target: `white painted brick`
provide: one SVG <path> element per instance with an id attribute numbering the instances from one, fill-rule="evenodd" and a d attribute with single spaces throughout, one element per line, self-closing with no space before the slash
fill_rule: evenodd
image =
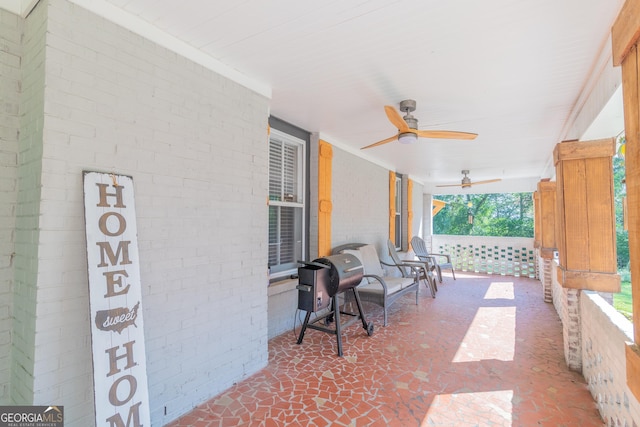
<path id="1" fill-rule="evenodd" d="M 631 322 L 626 319 L 601 297 L 594 292 L 563 289 L 557 282 L 556 275 L 557 264 L 553 262 L 553 302 L 563 323 L 563 334 L 565 334 L 565 356 L 567 363 L 580 368 L 606 425 L 640 425 L 640 405 L 626 385 L 626 370 L 625 341 L 632 341 L 633 334 Z M 574 306 L 577 300 L 579 307 Z"/>
<path id="2" fill-rule="evenodd" d="M 333 147 L 333 161 L 332 200 L 333 204 L 332 219 L 332 246 L 353 242 L 370 243 L 376 245 L 379 254 L 385 248 L 388 237 L 388 170 Z M 378 191 L 385 188 L 387 191 Z"/>
<path id="3" fill-rule="evenodd" d="M 595 292 L 584 292 L 580 300 L 583 317 L 581 332 L 583 337 L 582 355 L 583 363 L 583 374 L 598 406 L 601 415 L 607 425 L 640 425 L 640 405 L 626 385 L 626 367 L 625 342 L 633 340 L 633 328 L 631 322 L 625 318 Z"/>
<path id="4" fill-rule="evenodd" d="M 8 293 L 14 288 L 15 235 L 17 206 L 18 160 L 18 132 L 20 120 L 20 64 L 22 52 L 21 37 L 24 21 L 19 17 L 0 8 L 0 104 L 0 138 L 2 142 L 0 150 L 0 217 L 0 286 L 0 356 L 0 404 L 11 404 L 10 387 L 12 372 L 12 337 L 12 295 Z"/>
<path id="5" fill-rule="evenodd" d="M 38 263 L 24 265 L 38 265 L 39 281 L 37 331 L 41 345 L 36 348 L 37 374 L 34 385 L 37 399 L 56 395 L 75 398 L 63 405 L 74 426 L 91 419 L 92 407 L 88 351 L 72 364 L 63 364 L 58 355 L 46 353 L 45 348 L 58 341 L 62 347 L 85 347 L 89 339 L 85 257 L 82 238 L 81 170 L 104 170 L 133 175 L 135 185 L 146 333 L 148 344 L 149 383 L 154 425 L 164 423 L 267 363 L 266 241 L 266 191 L 267 157 L 264 136 L 268 111 L 267 100 L 225 80 L 63 0 L 54 0 L 49 5 L 47 86 L 44 123 L 45 145 L 42 167 L 41 242 Z M 24 169 L 27 184 L 36 185 L 29 173 L 40 173 L 37 150 L 32 170 Z M 85 325 L 75 338 L 63 332 L 75 323 Z M 248 242 L 264 250 L 254 250 L 236 242 Z M 37 96 L 37 85 L 29 84 L 24 87 Z M 61 306 L 69 318 L 56 318 Z M 170 416 L 162 416 L 164 404 L 169 404 Z M 230 331 L 215 325 L 234 324 Z M 237 262 L 246 258 L 251 253 L 251 263 Z M 56 253 L 55 243 L 66 242 Z M 36 201 L 40 195 L 34 191 L 29 195 Z M 226 125 L 212 124 L 212 117 Z M 190 360 L 175 363 L 191 354 Z M 211 340 L 200 339 L 207 332 Z M 73 372 L 73 365 L 85 367 Z M 29 269 L 22 276 L 28 281 Z"/>

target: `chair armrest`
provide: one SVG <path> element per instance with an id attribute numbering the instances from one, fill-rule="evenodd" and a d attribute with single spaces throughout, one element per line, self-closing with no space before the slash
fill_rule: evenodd
<path id="1" fill-rule="evenodd" d="M 416 264 L 404 263 L 402 263 L 398 265 L 409 268 L 413 275 L 414 282 L 419 282 L 420 278 L 420 270 L 424 270 L 425 271 L 425 275 L 429 273 L 424 264 L 425 263 L 420 263 L 420 265 Z"/>
<path id="2" fill-rule="evenodd" d="M 381 265 L 383 265 L 389 267 L 394 267 L 398 268 L 399 271 L 402 276 L 404 277 L 406 273 L 403 271 L 401 267 L 395 264 L 393 264 L 387 263 L 381 260 L 379 260 Z"/>
<path id="3" fill-rule="evenodd" d="M 431 262 L 427 261 L 405 260 L 403 260 L 403 264 L 409 266 L 413 268 L 424 268 L 428 270 L 428 271 L 432 271 L 436 268 L 432 259 Z"/>
<path id="4" fill-rule="evenodd" d="M 451 255 L 447 254 L 432 253 L 429 255 L 435 256 L 446 257 L 448 263 L 452 262 L 451 261 L 450 256 Z"/>
<path id="5" fill-rule="evenodd" d="M 380 283 L 382 286 L 385 294 L 387 294 L 388 288 L 387 290 L 387 286 L 383 278 L 379 276 L 370 274 L 365 274 L 361 277 L 366 278 L 372 278 Z"/>
<path id="6" fill-rule="evenodd" d="M 402 277 L 406 277 L 407 272 L 403 271 L 403 267 L 407 268 L 413 272 L 414 278 L 419 276 L 419 272 L 415 268 L 424 268 L 424 262 L 416 261 L 416 264 L 411 264 L 407 262 L 397 263 L 399 264 L 393 263 L 394 264 L 387 263 L 383 261 L 379 261 L 382 265 L 390 267 L 397 267 L 402 275 Z"/>
<path id="7" fill-rule="evenodd" d="M 429 256 L 415 255 L 419 258 L 420 262 L 426 263 L 430 263 L 433 268 L 437 263 L 436 257 L 434 256 Z"/>

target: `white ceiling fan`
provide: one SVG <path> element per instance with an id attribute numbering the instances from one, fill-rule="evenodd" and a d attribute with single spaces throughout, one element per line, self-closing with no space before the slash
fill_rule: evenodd
<path id="1" fill-rule="evenodd" d="M 400 111 L 406 113 L 404 117 L 393 107 L 388 105 L 384 107 L 387 116 L 391 123 L 398 129 L 398 133 L 393 136 L 361 148 L 366 149 L 385 144 L 397 140 L 401 143 L 411 143 L 416 141 L 418 137 L 429 138 L 451 139 L 472 140 L 476 138 L 477 134 L 473 133 L 441 130 L 418 130 L 418 119 L 411 114 L 416 108 L 416 100 L 405 100 L 400 103 Z"/>
<path id="2" fill-rule="evenodd" d="M 472 182 L 468 175 L 470 170 L 462 170 L 463 177 L 460 184 L 450 184 L 436 185 L 436 187 L 452 187 L 456 186 L 464 188 L 469 188 L 474 185 L 479 184 L 484 184 L 501 181 L 501 179 L 499 178 Z"/>

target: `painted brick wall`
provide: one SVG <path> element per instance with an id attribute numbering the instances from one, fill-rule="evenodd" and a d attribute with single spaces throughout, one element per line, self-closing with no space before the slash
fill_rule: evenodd
<path id="1" fill-rule="evenodd" d="M 12 311 L 13 309 L 11 368 L 11 399 L 13 403 L 35 404 L 33 394 L 34 386 L 33 375 L 35 348 L 36 287 L 38 272 L 38 250 L 41 184 L 42 150 L 42 130 L 44 99 L 44 83 L 45 79 L 43 63 L 45 53 L 46 7 L 38 6 L 24 22 L 21 65 L 20 132 L 19 138 L 18 195 L 16 211 L 14 275 Z"/>
<path id="2" fill-rule="evenodd" d="M 298 280 L 286 280 L 270 285 L 268 291 L 268 338 L 270 339 L 286 332 L 292 331 L 297 328 L 297 332 L 299 332 L 304 319 L 306 312 L 297 310 L 298 304 L 298 291 L 295 287 L 299 284 Z M 291 334 L 292 340 L 294 340 L 294 334 Z"/>
<path id="3" fill-rule="evenodd" d="M 386 253 L 386 244 L 389 234 L 388 170 L 338 148 L 334 146 L 333 155 L 333 171 L 332 194 L 333 203 L 332 220 L 332 247 L 351 242 L 358 242 L 375 244 L 380 256 Z"/>
<path id="4" fill-rule="evenodd" d="M 552 261 L 552 288 L 553 302 L 562 322 L 565 353 L 565 360 L 570 369 L 581 371 L 596 402 L 601 415 L 607 425 L 640 425 L 640 404 L 626 386 L 626 374 L 625 341 L 632 341 L 632 324 L 612 307 L 604 297 L 596 292 L 562 288 L 558 283 L 556 274 L 557 263 Z"/>
<path id="5" fill-rule="evenodd" d="M 46 10 L 47 19 L 43 140 L 42 149 L 42 190 L 40 207 L 24 206 L 42 212 L 37 261 L 26 273 L 37 272 L 37 298 L 32 392 L 36 403 L 56 402 L 65 405 L 66 426 L 93 425 L 91 354 L 82 193 L 82 170 L 111 171 L 132 176 L 135 188 L 152 424 L 160 426 L 267 365 L 267 207 L 267 138 L 268 100 L 257 94 L 64 0 L 54 0 L 37 8 Z"/>
<path id="6" fill-rule="evenodd" d="M 582 349 L 583 373 L 592 394 L 597 403 L 601 415 L 608 426 L 625 426 L 640 425 L 640 405 L 626 385 L 626 371 L 625 342 L 633 342 L 633 327 L 630 321 L 618 312 L 597 293 L 589 291 L 584 291 L 580 300 L 581 310 L 583 320 L 581 328 L 583 343 Z"/>
<path id="7" fill-rule="evenodd" d="M 11 368 L 11 335 L 12 295 L 14 271 L 13 267 L 15 255 L 15 232 L 18 184 L 18 150 L 21 74 L 21 36 L 23 28 L 23 21 L 20 17 L 0 9 L 0 243 L 0 303 L 0 405 L 10 403 L 9 388 Z"/>

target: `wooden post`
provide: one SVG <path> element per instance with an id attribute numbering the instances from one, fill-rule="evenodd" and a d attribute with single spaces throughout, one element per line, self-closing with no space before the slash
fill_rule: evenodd
<path id="1" fill-rule="evenodd" d="M 584 142 L 572 141 L 563 142 L 557 145 L 554 152 L 557 179 L 556 198 L 559 225 L 556 236 L 559 255 L 558 281 L 566 288 L 594 290 L 604 292 L 620 292 L 620 278 L 617 273 L 616 245 L 612 158 L 615 153 L 615 139 L 609 139 Z"/>
<path id="2" fill-rule="evenodd" d="M 555 233 L 556 211 L 556 183 L 548 180 L 543 180 L 538 183 L 539 202 L 540 204 L 540 253 L 542 258 L 547 259 L 553 259 L 557 247 Z"/>
<path id="3" fill-rule="evenodd" d="M 629 343 L 626 350 L 627 378 L 627 383 L 636 398 L 640 401 L 640 356 L 637 345 L 640 341 L 640 181 L 640 70 L 640 59 L 638 53 L 638 40 L 640 36 L 640 0 L 627 0 L 624 5 L 612 29 L 612 50 L 614 65 L 622 65 L 622 79 L 626 148 L 625 160 L 627 197 L 627 221 L 629 241 L 630 269 L 632 282 L 634 343 Z"/>

